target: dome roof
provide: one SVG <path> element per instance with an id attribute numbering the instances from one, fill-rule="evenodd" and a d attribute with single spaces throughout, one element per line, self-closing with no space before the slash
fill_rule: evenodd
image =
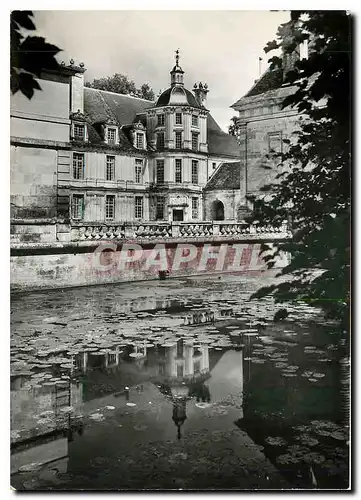
<path id="1" fill-rule="evenodd" d="M 198 108 L 203 108 L 197 101 L 194 95 L 190 91 L 179 85 L 174 85 L 166 90 L 161 94 L 156 102 L 155 107 L 158 107 L 170 105 L 187 105 Z"/>

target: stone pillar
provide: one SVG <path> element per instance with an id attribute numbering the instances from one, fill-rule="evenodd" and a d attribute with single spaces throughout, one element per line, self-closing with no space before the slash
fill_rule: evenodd
<path id="1" fill-rule="evenodd" d="M 237 210 L 238 216 L 237 215 L 238 220 L 243 220 L 245 216 L 249 213 L 246 196 L 247 192 L 247 170 L 248 166 L 247 161 L 247 122 L 239 122 L 239 131 L 240 153 L 240 200 L 239 205 Z"/>
<path id="2" fill-rule="evenodd" d="M 173 130 L 173 126 L 174 116 L 169 109 L 165 109 L 165 148 L 173 149 L 174 147 Z"/>
<path id="3" fill-rule="evenodd" d="M 199 148 L 201 152 L 208 152 L 207 135 L 207 117 L 204 115 L 200 115 L 199 117 L 200 131 L 200 141 Z"/>
<path id="4" fill-rule="evenodd" d="M 191 149 L 191 110 L 187 108 L 183 109 L 182 108 L 184 123 L 184 132 L 183 145 L 184 149 Z"/>
<path id="5" fill-rule="evenodd" d="M 143 219 L 149 221 L 150 219 L 149 202 L 149 195 L 145 195 L 143 199 Z"/>

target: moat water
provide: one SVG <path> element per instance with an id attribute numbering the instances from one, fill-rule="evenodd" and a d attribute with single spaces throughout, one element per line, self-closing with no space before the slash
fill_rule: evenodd
<path id="1" fill-rule="evenodd" d="M 273 317 L 277 308 L 271 299 L 248 300 L 261 283 L 260 278 L 229 276 L 207 278 L 194 278 L 92 287 L 13 295 L 11 308 L 11 485 L 18 490 L 159 490 L 170 489 L 197 490 L 233 490 L 295 488 L 344 489 L 349 485 L 349 418 L 348 366 L 336 326 L 323 321 L 319 311 L 301 304 L 286 304 L 290 316 L 275 324 Z"/>

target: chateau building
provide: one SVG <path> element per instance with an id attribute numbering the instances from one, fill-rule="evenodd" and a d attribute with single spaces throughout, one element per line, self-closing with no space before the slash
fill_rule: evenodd
<path id="1" fill-rule="evenodd" d="M 62 65 L 58 71 L 43 73 L 39 81 L 42 90 L 36 92 L 30 101 L 19 92 L 11 98 L 11 217 L 17 219 L 56 218 L 76 222 L 159 221 L 201 221 L 211 215 L 204 208 L 204 187 L 222 163 L 239 162 L 239 147 L 235 138 L 223 132 L 207 108 L 208 85 L 200 83 L 190 91 L 184 86 L 184 72 L 179 63 L 179 54 L 177 50 L 175 64 L 170 73 L 170 86 L 154 102 L 130 96 L 84 87 L 84 65 Z"/>
<path id="2" fill-rule="evenodd" d="M 208 182 L 205 191 L 205 199 L 206 213 L 211 215 L 212 209 L 216 208 L 219 218 L 224 213 L 226 218 L 232 218 L 242 220 L 248 211 L 254 208 L 247 199 L 247 195 L 254 195 L 257 199 L 265 195 L 261 190 L 264 185 L 274 182 L 280 170 L 277 166 L 278 161 L 267 156 L 274 152 L 282 152 L 284 147 L 283 139 L 289 138 L 298 127 L 297 123 L 300 115 L 296 108 L 287 107 L 282 110 L 282 102 L 289 95 L 295 92 L 295 87 L 284 83 L 286 73 L 290 70 L 297 59 L 306 56 L 302 45 L 291 54 L 284 54 L 282 68 L 273 70 L 267 69 L 247 93 L 231 106 L 238 114 L 238 137 L 240 153 L 239 163 L 223 163 Z"/>

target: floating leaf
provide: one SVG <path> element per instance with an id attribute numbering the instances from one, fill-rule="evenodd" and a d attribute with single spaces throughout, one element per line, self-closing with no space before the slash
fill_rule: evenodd
<path id="1" fill-rule="evenodd" d="M 283 446 L 287 445 L 287 441 L 281 437 L 274 437 L 270 436 L 265 439 L 265 441 L 266 443 L 272 446 Z"/>

